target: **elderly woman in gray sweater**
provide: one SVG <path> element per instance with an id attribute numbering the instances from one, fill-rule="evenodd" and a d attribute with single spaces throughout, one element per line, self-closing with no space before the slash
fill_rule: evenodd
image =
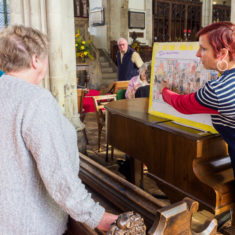
<path id="1" fill-rule="evenodd" d="M 93 200 L 78 177 L 79 167 L 79 157 L 75 130 L 71 123 L 64 117 L 56 101 L 48 90 L 37 86 L 45 76 L 48 67 L 47 50 L 47 39 L 43 34 L 36 30 L 22 26 L 12 26 L 0 32 L 0 67 L 5 73 L 0 79 L 0 154 L 1 158 L 0 171 L 0 233 L 10 235 L 37 235 L 62 235 L 66 229 L 68 214 L 75 220 L 85 223 L 93 228 L 97 227 L 102 230 L 107 230 L 112 222 L 116 220 L 117 216 L 106 212 L 100 205 Z"/>

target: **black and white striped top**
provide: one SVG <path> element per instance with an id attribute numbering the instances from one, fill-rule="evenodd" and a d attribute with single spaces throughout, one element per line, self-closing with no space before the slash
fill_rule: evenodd
<path id="1" fill-rule="evenodd" d="M 218 79 L 207 82 L 203 88 L 199 89 L 195 96 L 196 100 L 202 105 L 218 111 L 220 115 L 211 115 L 213 124 L 231 127 L 231 128 L 235 128 L 235 68 L 224 72 Z"/>

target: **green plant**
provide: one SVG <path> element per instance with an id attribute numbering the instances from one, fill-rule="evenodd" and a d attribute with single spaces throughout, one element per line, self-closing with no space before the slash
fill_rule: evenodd
<path id="1" fill-rule="evenodd" d="M 76 55 L 77 58 L 83 58 L 81 59 L 89 57 L 90 58 L 93 60 L 95 58 L 91 55 L 90 50 L 90 46 L 91 40 L 86 41 L 82 39 L 80 35 L 79 30 L 77 30 L 77 32 L 75 36 Z"/>

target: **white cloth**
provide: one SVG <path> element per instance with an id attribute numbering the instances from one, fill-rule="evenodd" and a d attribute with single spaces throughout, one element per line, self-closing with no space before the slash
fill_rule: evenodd
<path id="1" fill-rule="evenodd" d="M 90 195 L 85 188 L 78 176 L 79 166 L 79 158 L 77 146 L 77 138 L 75 130 L 71 123 L 64 117 L 56 101 L 53 97 L 50 92 L 43 88 L 26 82 L 20 79 L 5 75 L 0 78 L 0 183 L 0 235 L 62 235 L 66 228 L 67 218 L 67 213 L 76 220 L 85 223 L 93 228 L 97 226 L 103 215 L 104 209 L 92 200 Z"/>

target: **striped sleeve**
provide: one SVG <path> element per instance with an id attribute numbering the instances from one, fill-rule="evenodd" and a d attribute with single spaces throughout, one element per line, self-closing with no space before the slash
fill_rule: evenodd
<path id="1" fill-rule="evenodd" d="M 165 102 L 166 102 L 172 106 L 178 111 L 184 114 L 197 114 L 201 113 L 214 114 L 218 114 L 218 111 L 204 106 L 197 102 L 197 101 L 195 98 L 195 93 L 188 94 L 184 95 L 180 95 L 172 91 L 167 88 L 164 88 L 162 92 L 162 96 Z"/>
<path id="2" fill-rule="evenodd" d="M 219 105 L 218 98 L 215 92 L 210 83 L 211 82 L 207 82 L 204 87 L 200 89 L 195 93 L 195 97 L 198 102 L 202 105 L 209 108 L 216 110 L 219 110 Z"/>

